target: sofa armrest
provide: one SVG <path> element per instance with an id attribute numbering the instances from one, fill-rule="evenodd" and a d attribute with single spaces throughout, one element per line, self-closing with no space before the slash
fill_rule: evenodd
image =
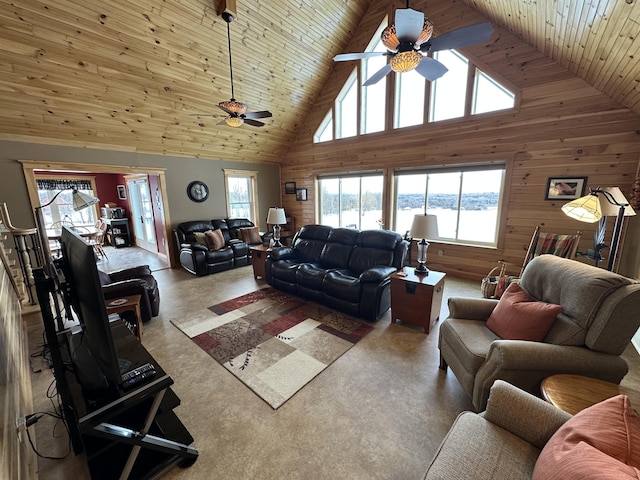
<path id="1" fill-rule="evenodd" d="M 360 282 L 373 282 L 378 283 L 384 280 L 389 278 L 391 274 L 398 270 L 394 267 L 382 266 L 378 266 L 369 269 L 361 273 L 359 277 Z"/>
<path id="2" fill-rule="evenodd" d="M 486 411 L 482 414 L 486 420 L 510 432 L 541 449 L 560 426 L 569 419 L 571 415 L 536 397 L 504 381 L 496 380 L 491 389 Z"/>
<path id="3" fill-rule="evenodd" d="M 484 320 L 486 321 L 497 304 L 498 300 L 492 299 L 476 298 L 452 297 L 448 299 L 449 316 L 454 318 L 474 320 Z"/>
<path id="4" fill-rule="evenodd" d="M 614 383 L 619 383 L 629 369 L 625 360 L 619 356 L 590 350 L 584 347 L 556 345 L 547 343 L 515 340 L 495 340 L 491 345 L 485 361 L 476 374 L 473 390 L 472 403 L 477 410 L 482 410 L 494 381 L 499 378 L 533 394 L 539 394 L 540 383 L 546 377 L 561 373 L 582 375 L 599 378 Z"/>
<path id="5" fill-rule="evenodd" d="M 288 259 L 295 258 L 295 251 L 290 247 L 283 247 L 281 248 L 273 248 L 269 253 L 273 261 Z"/>
<path id="6" fill-rule="evenodd" d="M 197 243 L 194 243 L 190 244 L 182 244 L 180 248 L 185 249 L 193 251 L 201 251 L 205 252 L 209 250 L 207 246 Z"/>
<path id="7" fill-rule="evenodd" d="M 147 295 L 146 286 L 146 282 L 141 279 L 130 279 L 119 281 L 106 285 L 102 286 L 103 296 L 107 299 L 112 299 L 136 294 Z"/>
<path id="8" fill-rule="evenodd" d="M 147 265 L 138 266 L 125 269 L 110 273 L 109 275 L 112 281 L 115 282 L 126 280 L 152 274 L 150 267 Z"/>

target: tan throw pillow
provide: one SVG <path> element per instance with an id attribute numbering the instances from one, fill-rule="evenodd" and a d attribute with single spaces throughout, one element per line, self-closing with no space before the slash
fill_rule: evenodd
<path id="1" fill-rule="evenodd" d="M 258 226 L 252 227 L 243 227 L 239 229 L 240 233 L 240 237 L 242 241 L 248 244 L 255 244 L 262 243 L 262 240 L 260 236 Z"/>
<path id="2" fill-rule="evenodd" d="M 634 479 L 640 478 L 640 421 L 634 412 L 626 396 L 619 395 L 582 410 L 560 427 L 546 444 L 536 462 L 532 476 L 533 480 L 581 480 L 588 479 L 609 480 Z"/>
<path id="3" fill-rule="evenodd" d="M 201 232 L 194 232 L 193 235 L 196 242 L 197 243 L 208 247 L 207 241 L 206 240 L 205 233 Z"/>
<path id="4" fill-rule="evenodd" d="M 204 232 L 206 239 L 207 243 L 210 250 L 221 250 L 225 245 L 225 241 L 221 229 L 217 229 L 212 231 L 211 230 Z"/>
<path id="5" fill-rule="evenodd" d="M 502 339 L 515 340 L 542 341 L 551 327 L 556 317 L 562 310 L 562 306 L 533 300 L 518 284 L 512 283 L 505 291 L 486 323 L 486 326 Z"/>

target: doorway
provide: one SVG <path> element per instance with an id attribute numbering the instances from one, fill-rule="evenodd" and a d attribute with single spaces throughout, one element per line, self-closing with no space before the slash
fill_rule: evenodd
<path id="1" fill-rule="evenodd" d="M 131 212 L 131 216 L 136 245 L 146 250 L 154 253 L 158 252 L 158 247 L 155 232 L 155 222 L 148 178 L 146 175 L 128 175 L 125 176 L 130 202 Z"/>

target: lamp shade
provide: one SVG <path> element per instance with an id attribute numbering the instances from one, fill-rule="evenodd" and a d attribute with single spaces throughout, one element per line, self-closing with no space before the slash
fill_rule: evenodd
<path id="1" fill-rule="evenodd" d="M 273 208 L 269 208 L 267 219 L 267 224 L 274 225 L 283 225 L 287 223 L 285 212 L 283 208 L 271 207 Z"/>
<path id="2" fill-rule="evenodd" d="M 72 191 L 73 207 L 74 211 L 79 211 L 90 206 L 94 205 L 99 202 L 99 198 L 93 196 L 88 194 L 83 193 L 75 189 Z"/>
<path id="3" fill-rule="evenodd" d="M 596 194 L 591 193 L 583 197 L 574 200 L 566 204 L 561 207 L 562 211 L 568 216 L 576 220 L 588 223 L 594 223 L 600 220 L 603 215 L 600 200 Z"/>
<path id="4" fill-rule="evenodd" d="M 602 187 L 601 190 L 610 194 L 614 201 L 625 206 L 624 216 L 634 216 L 637 214 L 629 204 L 629 202 L 621 191 L 619 187 Z M 603 216 L 617 216 L 619 212 L 619 206 L 608 201 L 601 201 L 600 203 Z M 608 196 L 603 195 L 608 199 Z"/>
<path id="5" fill-rule="evenodd" d="M 414 218 L 410 232 L 410 236 L 415 239 L 434 239 L 439 238 L 437 216 L 435 215 L 417 214 Z"/>

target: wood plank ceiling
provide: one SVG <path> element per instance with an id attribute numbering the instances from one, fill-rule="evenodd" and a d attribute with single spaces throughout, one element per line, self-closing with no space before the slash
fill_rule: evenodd
<path id="1" fill-rule="evenodd" d="M 216 104 L 231 97 L 225 21 L 216 15 L 213 0 L 55 0 L 0 0 L 0 139 L 238 161 L 281 162 L 333 68 L 332 56 L 343 51 L 373 0 L 278 0 L 259 2 L 237 0 L 238 14 L 231 27 L 235 91 L 236 99 L 248 103 L 250 110 L 270 110 L 273 114 L 262 128 L 217 126 L 221 118 L 197 117 L 193 113 L 219 113 Z M 558 0 L 513 2 L 506 0 L 453 0 L 451 9 L 454 14 L 456 1 L 462 2 L 481 12 L 498 26 L 507 29 L 634 112 L 640 115 L 640 65 L 634 58 L 639 54 L 640 8 L 637 0 Z M 397 0 L 389 4 L 401 9 L 406 2 Z"/>

